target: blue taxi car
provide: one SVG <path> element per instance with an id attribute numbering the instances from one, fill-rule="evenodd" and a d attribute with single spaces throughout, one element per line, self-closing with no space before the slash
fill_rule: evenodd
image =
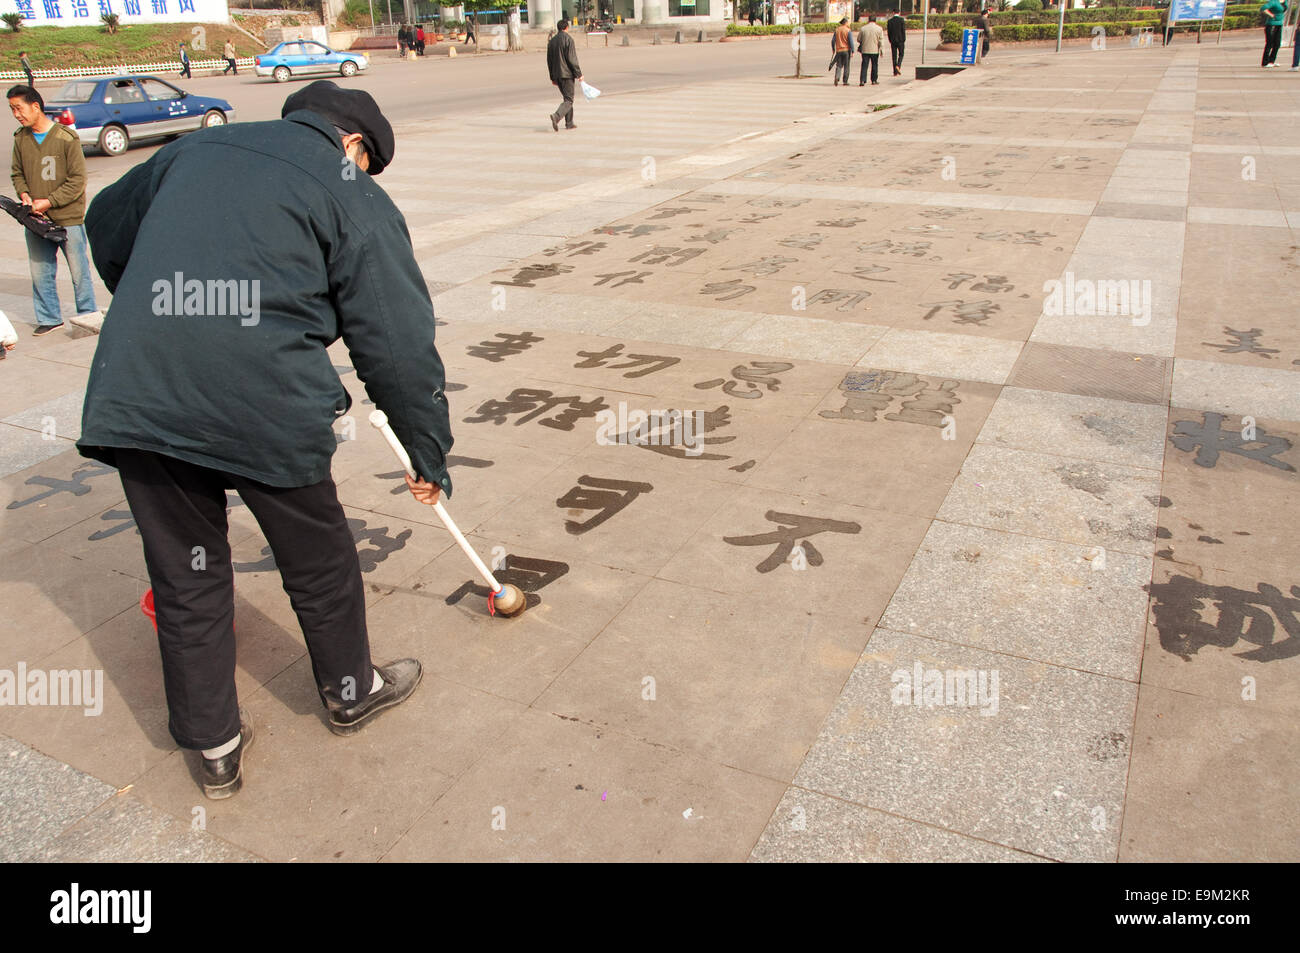
<path id="1" fill-rule="evenodd" d="M 96 147 L 106 154 L 115 156 L 124 153 L 132 142 L 173 136 L 208 126 L 220 125 L 234 120 L 234 108 L 225 100 L 194 95 L 154 76 L 119 75 L 110 77 L 77 79 L 67 82 L 59 92 L 45 102 L 44 111 L 50 118 L 75 132 L 84 147 Z"/>
<path id="2" fill-rule="evenodd" d="M 255 73 L 261 77 L 272 77 L 278 82 L 285 82 L 294 76 L 314 74 L 338 74 L 344 77 L 350 77 L 368 68 L 369 62 L 364 54 L 336 51 L 318 42 L 310 40 L 294 40 L 281 43 L 266 53 L 258 55 L 255 59 Z"/>

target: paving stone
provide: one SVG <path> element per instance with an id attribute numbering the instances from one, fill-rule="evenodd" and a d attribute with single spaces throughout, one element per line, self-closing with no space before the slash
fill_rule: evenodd
<path id="1" fill-rule="evenodd" d="M 878 340 L 858 363 L 858 367 L 872 367 L 999 384 L 1004 383 L 1014 366 L 1022 345 L 1017 342 L 991 340 L 968 335 L 893 329 Z"/>
<path id="2" fill-rule="evenodd" d="M 1046 862 L 1041 858 L 955 833 L 791 786 L 783 798 L 749 859 L 754 862 L 811 863 L 975 862 L 986 863 Z"/>
<path id="3" fill-rule="evenodd" d="M 1165 404 L 1168 399 L 1173 361 L 1152 355 L 1132 354 L 1114 350 L 1043 343 L 1028 341 L 1007 383 L 1015 387 L 1153 404 Z"/>
<path id="4" fill-rule="evenodd" d="M 0 807 L 0 858 L 7 862 L 39 860 L 63 830 L 114 794 L 115 788 L 8 737 L 0 735 L 0 780 L 7 795 Z"/>
<path id="5" fill-rule="evenodd" d="M 879 623 L 884 627 L 1129 680 L 1137 679 L 1144 631 L 1142 608 L 1147 601 L 1143 587 L 1149 579 L 1149 559 L 1117 552 L 1105 553 L 1105 570 L 1092 569 L 1096 549 L 938 521 L 934 522 Z M 942 577 L 945 586 L 936 589 L 930 581 Z"/>
<path id="6" fill-rule="evenodd" d="M 1287 807 L 1296 783 L 1297 748 L 1293 713 L 1239 704 L 1223 704 L 1179 691 L 1143 685 L 1138 699 L 1120 861 L 1139 862 L 1176 857 L 1191 862 L 1253 861 L 1258 862 L 1294 862 L 1300 855 L 1300 822 Z"/>
<path id="7" fill-rule="evenodd" d="M 507 726 L 520 705 L 454 684 L 426 672 L 421 684 L 407 701 L 383 715 L 354 736 L 340 737 L 328 732 L 308 659 L 303 658 L 258 693 L 240 700 L 254 720 L 255 740 L 244 761 L 244 786 L 238 796 L 215 805 L 205 800 L 197 782 L 198 752 L 174 753 L 135 782 L 134 796 L 176 817 L 190 817 L 195 806 L 207 807 L 207 832 L 272 861 L 378 860 Z"/>
<path id="8" fill-rule="evenodd" d="M 1174 363 L 1172 403 L 1179 407 L 1229 414 L 1276 418 L 1300 422 L 1300 371 L 1284 368 L 1268 369 L 1178 358 Z"/>
<path id="9" fill-rule="evenodd" d="M 1148 557 L 1154 552 L 1160 482 L 1155 471 L 978 444 L 970 453 L 936 517 L 942 520 L 1074 543 L 1103 550 L 1093 558 L 1103 559 L 1110 550 Z"/>
<path id="10" fill-rule="evenodd" d="M 979 443 L 1158 470 L 1163 466 L 1167 412 L 1162 408 L 1140 403 L 1102 398 L 1051 393 L 1009 386 L 1002 389 L 977 439 Z"/>
<path id="11" fill-rule="evenodd" d="M 384 860 L 607 861 L 744 860 L 782 794 L 784 784 L 578 720 L 531 709 L 520 716 L 445 795 L 386 853 Z"/>
<path id="12" fill-rule="evenodd" d="M 877 629 L 794 781 L 800 787 L 1052 859 L 1080 861 L 1113 860 L 1117 852 L 1137 687 L 1130 682 Z M 916 704 L 915 679 L 918 665 L 925 680 L 940 678 L 945 687 L 937 705 Z M 957 693 L 958 671 L 975 673 L 977 705 Z M 951 671 L 954 687 L 950 703 L 945 680 Z M 984 673 L 984 691 L 978 690 L 980 672 Z"/>
<path id="13" fill-rule="evenodd" d="M 209 834 L 204 829 L 207 807 L 198 805 L 189 823 L 141 803 L 129 795 L 120 795 L 107 801 L 52 841 L 37 859 L 46 863 L 167 863 L 186 862 L 221 863 L 260 862 L 261 858 Z"/>

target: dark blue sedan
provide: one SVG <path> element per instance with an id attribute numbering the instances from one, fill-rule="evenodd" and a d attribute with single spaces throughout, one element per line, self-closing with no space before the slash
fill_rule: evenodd
<path id="1" fill-rule="evenodd" d="M 44 110 L 50 118 L 76 132 L 83 146 L 94 146 L 110 156 L 123 154 L 132 142 L 173 136 L 208 126 L 221 125 L 234 120 L 234 110 L 226 100 L 194 95 L 154 76 L 119 75 L 110 77 L 78 79 L 67 82 L 57 95 L 46 101 Z"/>

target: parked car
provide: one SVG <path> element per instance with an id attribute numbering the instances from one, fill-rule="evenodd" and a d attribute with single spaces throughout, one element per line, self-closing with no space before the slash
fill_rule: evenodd
<path id="1" fill-rule="evenodd" d="M 318 42 L 307 40 L 295 40 L 281 43 L 266 53 L 258 55 L 255 59 L 255 73 L 261 77 L 272 77 L 278 82 L 286 82 L 293 76 L 326 73 L 337 73 L 347 78 L 368 67 L 369 63 L 364 54 L 336 51 Z"/>
<path id="2" fill-rule="evenodd" d="M 118 75 L 113 77 L 75 79 L 66 83 L 58 94 L 45 102 L 44 111 L 50 118 L 76 132 L 83 146 L 96 147 L 108 155 L 120 155 L 127 150 L 131 142 L 173 136 L 208 126 L 220 125 L 234 120 L 234 108 L 226 100 L 193 95 L 157 77 L 137 75 Z"/>

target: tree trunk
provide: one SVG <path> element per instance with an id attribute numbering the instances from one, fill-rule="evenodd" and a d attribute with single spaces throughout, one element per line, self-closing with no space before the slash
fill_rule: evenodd
<path id="1" fill-rule="evenodd" d="M 520 6 L 517 4 L 510 7 L 507 29 L 508 39 L 507 50 L 512 51 L 523 51 L 521 36 L 521 15 Z"/>

